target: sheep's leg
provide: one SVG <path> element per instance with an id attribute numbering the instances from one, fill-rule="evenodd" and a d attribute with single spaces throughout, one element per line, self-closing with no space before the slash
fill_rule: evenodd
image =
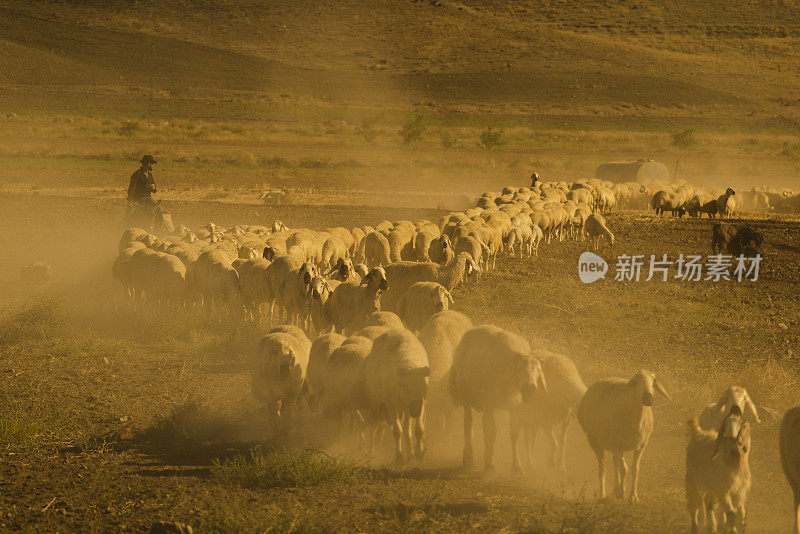
<path id="1" fill-rule="evenodd" d="M 562 473 L 566 473 L 566 465 L 565 461 L 566 449 L 566 438 L 568 430 L 570 423 L 570 419 L 569 417 L 562 423 L 559 442 L 559 449 L 558 458 L 557 462 L 558 468 Z"/>
<path id="2" fill-rule="evenodd" d="M 494 448 L 497 432 L 496 422 L 494 415 L 494 411 L 487 409 L 483 415 L 483 428 L 485 445 L 484 456 L 484 467 L 485 471 L 493 471 L 494 467 Z"/>
<path id="3" fill-rule="evenodd" d="M 558 468 L 558 441 L 554 426 L 548 427 L 546 432 L 549 438 L 551 449 L 551 459 L 550 461 L 551 467 Z"/>
<path id="4" fill-rule="evenodd" d="M 473 463 L 472 428 L 473 422 L 472 406 L 466 405 L 464 408 L 463 420 L 464 436 L 464 446 L 462 458 L 462 465 L 465 467 L 471 467 Z"/>
<path id="5" fill-rule="evenodd" d="M 538 427 L 535 423 L 532 422 L 524 427 L 524 441 L 523 456 L 526 466 L 529 470 L 533 470 L 533 454 L 535 447 L 535 443 Z"/>
<path id="6" fill-rule="evenodd" d="M 631 470 L 631 485 L 630 502 L 634 503 L 638 502 L 638 480 L 641 457 L 644 451 L 645 445 L 633 452 L 633 456 Z"/>
<path id="7" fill-rule="evenodd" d="M 616 497 L 620 499 L 624 499 L 625 480 L 627 475 L 628 469 L 626 460 L 622 452 L 614 452 L 614 459 L 616 475 L 617 486 L 615 490 Z"/>
<path id="8" fill-rule="evenodd" d="M 794 525 L 794 534 L 800 534 L 800 485 L 793 484 L 792 487 L 794 495 L 795 518 Z"/>
<path id="9" fill-rule="evenodd" d="M 522 428 L 522 416 L 515 410 L 513 410 L 510 415 L 510 437 L 512 457 L 512 472 L 521 472 L 521 468 L 518 451 L 518 444 L 520 432 Z"/>
<path id="10" fill-rule="evenodd" d="M 424 457 L 425 451 L 423 440 L 425 432 L 424 422 L 425 412 L 425 407 L 424 404 L 421 413 L 414 421 L 414 430 L 415 450 L 414 450 L 416 458 L 421 460 Z"/>
<path id="11" fill-rule="evenodd" d="M 394 414 L 392 418 L 392 429 L 395 442 L 395 457 L 394 461 L 395 465 L 399 466 L 403 464 L 403 454 L 402 450 L 403 434 L 403 425 L 398 414 Z"/>
<path id="12" fill-rule="evenodd" d="M 605 452 L 602 448 L 598 448 L 592 447 L 594 451 L 598 461 L 598 468 L 599 484 L 598 493 L 600 499 L 605 499 L 606 495 L 605 486 Z"/>
<path id="13" fill-rule="evenodd" d="M 412 419 L 409 415 L 405 415 L 402 417 L 403 443 L 403 449 L 406 455 L 411 456 L 413 450 L 412 447 Z"/>
<path id="14" fill-rule="evenodd" d="M 716 504 L 714 499 L 711 495 L 706 496 L 705 505 L 704 512 L 705 510 L 705 518 L 706 528 L 707 532 L 717 533 L 717 524 L 715 508 Z"/>

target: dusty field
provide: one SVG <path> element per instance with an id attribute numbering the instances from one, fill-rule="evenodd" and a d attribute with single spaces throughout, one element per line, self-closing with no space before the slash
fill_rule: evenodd
<path id="1" fill-rule="evenodd" d="M 608 375 L 627 376 L 643 366 L 656 372 L 673 397 L 655 407 L 656 429 L 642 462 L 640 505 L 595 501 L 596 465 L 578 425 L 570 430 L 566 477 L 547 471 L 540 443 L 535 465 L 523 475 L 510 474 L 505 420 L 501 421 L 496 474 L 460 470 L 460 429 L 429 429 L 429 455 L 401 470 L 390 469 L 391 448 L 387 442 L 370 465 L 360 456 L 345 456 L 323 420 L 305 412 L 297 437 L 273 442 L 249 391 L 247 358 L 265 328 L 188 313 L 158 317 L 131 313 L 111 275 L 127 178 L 144 152 L 157 155 L 156 183 L 178 221 L 194 227 L 204 224 L 268 223 L 277 218 L 297 228 L 372 224 L 384 219 L 436 219 L 445 209 L 464 209 L 465 196 L 527 181 L 534 169 L 547 180 L 591 178 L 599 162 L 650 157 L 666 164 L 677 178 L 710 187 L 798 189 L 800 170 L 800 85 L 800 12 L 794 2 L 640 0 L 615 3 L 465 0 L 441 2 L 261 0 L 99 2 L 0 0 L 0 312 L 0 531 L 141 531 L 160 518 L 187 522 L 200 532 L 476 531 L 579 532 L 679 532 L 688 529 L 682 482 L 686 419 L 733 382 L 746 386 L 765 418 L 754 430 L 749 532 L 788 531 L 791 500 L 778 463 L 776 417 L 800 400 L 800 219 L 786 215 L 752 221 L 766 234 L 766 260 L 757 283 L 578 282 L 576 260 L 587 245 L 570 242 L 544 245 L 538 260 L 502 259 L 496 271 L 455 291 L 456 307 L 480 322 L 502 325 L 575 360 L 587 384 Z M 608 217 L 619 243 L 602 255 L 709 253 L 710 222 L 654 218 L 651 213 L 627 212 Z M 18 267 L 41 259 L 53 265 L 56 278 L 46 288 L 21 285 Z M 282 191 L 265 204 L 263 193 Z"/>
<path id="2" fill-rule="evenodd" d="M 1 225 L 20 229 L 0 236 L 2 293 L 2 396 L 8 400 L 2 412 L 1 528 L 31 530 L 138 530 L 158 519 L 182 520 L 203 531 L 378 531 L 502 530 L 544 532 L 667 532 L 687 529 L 682 485 L 686 419 L 731 382 L 744 385 L 765 414 L 765 423 L 755 429 L 751 460 L 754 482 L 748 507 L 750 532 L 786 531 L 790 524 L 791 497 L 780 472 L 773 415 L 796 403 L 800 280 L 799 222 L 783 218 L 756 222 L 765 231 L 767 260 L 757 283 L 600 282 L 584 287 L 576 277 L 576 262 L 585 245 L 568 242 L 543 245 L 539 260 L 504 259 L 496 271 L 455 291 L 456 307 L 478 321 L 504 325 L 545 347 L 573 356 L 587 383 L 608 375 L 625 376 L 644 366 L 658 373 L 674 399 L 656 407 L 656 430 L 643 460 L 640 505 L 593 501 L 596 484 L 594 459 L 577 424 L 571 429 L 565 478 L 546 470 L 541 443 L 534 468 L 520 477 L 510 474 L 504 421 L 500 425 L 497 474 L 459 470 L 461 438 L 457 427 L 450 436 L 430 428 L 429 456 L 401 471 L 383 468 L 392 458 L 388 440 L 366 475 L 292 488 L 230 476 L 231 462 L 250 457 L 253 447 L 317 445 L 337 454 L 342 449 L 313 414 L 305 413 L 299 436 L 280 444 L 267 439 L 262 419 L 248 389 L 246 358 L 261 330 L 195 316 L 149 318 L 127 312 L 108 270 L 118 235 L 114 227 L 119 208 L 101 201 L 16 195 L 2 197 Z M 383 208 L 256 206 L 208 202 L 173 205 L 189 225 L 211 220 L 224 224 L 279 218 L 294 225 L 360 224 L 381 219 L 436 217 L 437 211 Z M 620 241 L 612 253 L 708 253 L 709 221 L 666 220 L 633 211 L 609 217 Z M 36 258 L 51 262 L 59 275 L 50 288 L 33 290 L 13 282 L 16 266 Z"/>

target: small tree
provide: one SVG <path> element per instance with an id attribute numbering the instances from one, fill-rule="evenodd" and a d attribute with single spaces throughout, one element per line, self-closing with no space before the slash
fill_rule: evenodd
<path id="1" fill-rule="evenodd" d="M 406 122 L 403 126 L 399 133 L 402 137 L 405 143 L 410 145 L 414 142 L 420 141 L 423 138 L 425 130 L 424 119 L 422 115 L 417 115 L 416 117 Z"/>
<path id="2" fill-rule="evenodd" d="M 489 151 L 493 150 L 505 144 L 504 134 L 503 130 L 496 130 L 489 126 L 486 130 L 481 133 L 479 139 L 479 145 Z"/>
<path id="3" fill-rule="evenodd" d="M 445 130 L 445 131 L 441 132 L 440 136 L 441 142 L 443 147 L 447 148 L 451 148 L 455 145 L 457 141 L 457 137 L 449 131 Z"/>
<path id="4" fill-rule="evenodd" d="M 672 139 L 671 146 L 675 147 L 679 149 L 687 149 L 696 144 L 696 140 L 694 136 L 694 131 L 691 129 L 687 129 L 682 131 L 673 133 L 671 135 Z"/>
<path id="5" fill-rule="evenodd" d="M 376 127 L 377 122 L 382 117 L 382 113 L 377 116 L 370 118 L 367 117 L 362 119 L 360 127 L 357 128 L 357 133 L 362 136 L 367 143 L 372 143 L 378 135 L 378 131 Z"/>

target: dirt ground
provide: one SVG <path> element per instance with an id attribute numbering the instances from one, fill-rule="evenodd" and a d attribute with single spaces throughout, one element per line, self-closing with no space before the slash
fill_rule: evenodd
<path id="1" fill-rule="evenodd" d="M 616 282 L 608 279 L 586 286 L 577 279 L 577 258 L 588 244 L 571 242 L 543 245 L 538 259 L 503 259 L 496 270 L 455 290 L 456 307 L 478 322 L 494 323 L 519 332 L 536 344 L 571 356 L 588 384 L 602 376 L 627 376 L 643 366 L 656 372 L 673 397 L 655 407 L 656 428 L 643 459 L 639 505 L 595 501 L 596 463 L 577 423 L 570 431 L 565 477 L 546 468 L 546 447 L 539 443 L 533 467 L 520 476 L 511 474 L 506 419 L 501 417 L 496 474 L 460 470 L 461 429 L 429 429 L 429 455 L 401 470 L 390 469 L 391 447 L 387 440 L 373 461 L 370 479 L 288 488 L 253 487 L 219 480 L 213 466 L 259 447 L 314 444 L 336 454 L 342 450 L 319 415 L 305 412 L 299 430 L 289 441 L 271 441 L 249 389 L 246 359 L 264 325 L 255 330 L 191 317 L 146 317 L 127 310 L 109 271 L 116 247 L 119 207 L 99 199 L 18 195 L 1 197 L 0 295 L 5 308 L 0 389 L 5 400 L 3 433 L 13 437 L 0 450 L 0 529 L 31 531 L 137 531 L 157 520 L 179 520 L 203 531 L 383 531 L 676 532 L 688 528 L 683 489 L 685 421 L 732 382 L 747 386 L 765 421 L 754 428 L 751 460 L 753 486 L 748 503 L 749 532 L 787 531 L 791 523 L 791 499 L 778 462 L 776 417 L 798 401 L 797 367 L 800 285 L 799 222 L 787 216 L 753 222 L 766 233 L 766 259 L 758 282 Z M 339 206 L 256 206 L 217 202 L 175 202 L 171 208 L 190 227 L 210 221 L 225 225 L 281 219 L 291 226 L 355 225 L 386 219 L 438 219 L 437 210 Z M 709 253 L 710 221 L 660 218 L 639 211 L 609 216 L 619 243 L 600 252 L 609 261 L 618 254 Z M 15 279 L 18 266 L 34 260 L 50 261 L 57 273 L 47 288 L 22 287 Z M 20 332 L 16 305 L 38 303 L 25 319 L 35 326 Z"/>

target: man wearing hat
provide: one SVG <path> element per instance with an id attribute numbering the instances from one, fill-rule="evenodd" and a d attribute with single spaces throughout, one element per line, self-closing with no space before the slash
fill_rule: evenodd
<path id="1" fill-rule="evenodd" d="M 131 175 L 127 196 L 128 201 L 135 204 L 144 205 L 152 207 L 156 207 L 156 202 L 152 199 L 151 195 L 156 192 L 152 171 L 156 161 L 153 156 L 148 154 L 143 156 L 140 161 L 141 167 Z"/>
<path id="2" fill-rule="evenodd" d="M 540 178 L 537 172 L 533 172 L 531 176 L 531 188 L 534 188 L 536 185 L 540 180 Z"/>

